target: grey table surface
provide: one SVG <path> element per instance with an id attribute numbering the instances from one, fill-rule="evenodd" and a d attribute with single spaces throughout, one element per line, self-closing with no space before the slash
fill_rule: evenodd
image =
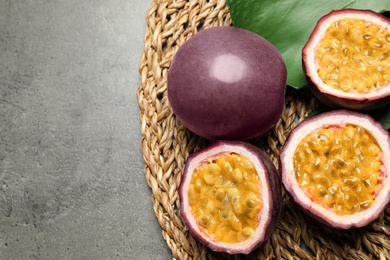
<path id="1" fill-rule="evenodd" d="M 151 190 L 145 180 L 142 153 L 140 146 L 141 138 L 138 101 L 135 93 L 140 83 L 138 68 L 144 44 L 143 39 L 146 26 L 145 14 L 153 0 L 46 1 L 42 0 L 22 1 L 0 0 L 0 210 L 0 259 L 171 259 L 172 255 L 163 238 L 151 202 Z"/>

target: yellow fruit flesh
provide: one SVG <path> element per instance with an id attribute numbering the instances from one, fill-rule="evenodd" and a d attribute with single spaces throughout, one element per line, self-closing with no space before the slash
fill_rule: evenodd
<path id="1" fill-rule="evenodd" d="M 320 203 L 324 207 L 332 209 L 337 215 L 348 215 L 360 212 L 370 207 L 375 199 L 375 193 L 378 188 L 378 180 L 381 173 L 381 150 L 376 142 L 365 129 L 359 126 L 349 125 L 343 128 L 334 127 L 330 128 L 323 128 L 311 133 L 300 142 L 294 154 L 293 160 L 294 164 L 295 175 L 300 186 L 311 198 Z"/>
<path id="2" fill-rule="evenodd" d="M 233 153 L 219 156 L 219 157 L 200 166 L 193 174 L 188 192 L 189 203 L 192 213 L 198 221 L 200 228 L 211 237 L 219 241 L 230 243 L 236 243 L 244 241 L 254 234 L 258 220 L 258 214 L 262 207 L 262 202 L 259 190 L 259 178 L 256 170 L 252 163 L 244 156 Z"/>
<path id="3" fill-rule="evenodd" d="M 346 92 L 355 92 L 362 93 L 377 89 L 389 83 L 390 79 L 390 32 L 381 29 L 376 25 L 367 23 L 363 20 L 351 18 L 344 18 L 335 22 L 327 29 L 325 37 L 321 40 L 317 54 L 317 59 L 319 66 L 318 74 L 325 84 L 339 90 Z"/>

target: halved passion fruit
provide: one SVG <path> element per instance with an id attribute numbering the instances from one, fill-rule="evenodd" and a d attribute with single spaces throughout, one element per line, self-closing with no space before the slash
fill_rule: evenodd
<path id="1" fill-rule="evenodd" d="M 390 20 L 381 14 L 367 10 L 344 9 L 330 12 L 319 20 L 303 50 L 303 63 L 309 85 L 318 98 L 324 103 L 333 107 L 340 107 L 357 110 L 369 110 L 389 103 L 390 99 Z"/>
<path id="2" fill-rule="evenodd" d="M 180 207 L 181 216 L 192 235 L 206 246 L 215 251 L 220 251 L 232 254 L 247 254 L 259 246 L 267 239 L 274 229 L 280 212 L 281 194 L 280 184 L 276 169 L 267 155 L 258 148 L 248 143 L 237 141 L 217 141 L 208 147 L 193 154 L 187 160 L 179 189 Z"/>
<path id="3" fill-rule="evenodd" d="M 377 218 L 389 202 L 390 196 L 390 136 L 388 131 L 379 123 L 373 120 L 369 115 L 343 110 L 327 112 L 304 121 L 292 130 L 280 154 L 280 165 L 279 169 L 284 187 L 293 200 L 303 208 L 309 215 L 323 223 L 335 228 L 345 229 L 364 226 Z"/>

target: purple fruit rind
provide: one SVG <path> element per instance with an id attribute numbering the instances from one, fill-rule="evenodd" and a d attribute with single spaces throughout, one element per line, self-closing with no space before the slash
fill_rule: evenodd
<path id="1" fill-rule="evenodd" d="M 272 204 L 270 208 L 269 214 L 270 216 L 268 224 L 266 224 L 267 228 L 265 232 L 264 239 L 252 248 L 245 254 L 248 254 L 256 248 L 262 245 L 269 237 L 272 233 L 275 228 L 280 216 L 281 202 L 281 186 L 279 176 L 276 168 L 266 153 L 259 148 L 248 143 L 244 143 L 245 147 L 249 150 L 253 151 L 253 152 L 258 154 L 261 159 L 261 161 L 266 169 L 265 174 L 267 179 L 269 183 L 269 187 L 270 187 L 268 196 L 272 197 Z"/>
<path id="2" fill-rule="evenodd" d="M 277 170 L 267 155 L 259 148 L 246 142 L 240 141 L 220 140 L 213 143 L 207 147 L 201 150 L 196 152 L 188 157 L 183 173 L 181 182 L 178 189 L 180 201 L 180 209 L 181 217 L 191 234 L 206 246 L 215 251 L 226 252 L 230 254 L 248 254 L 265 242 L 273 232 L 279 219 L 281 206 L 281 185 Z M 229 246 L 222 246 L 211 243 L 205 236 L 198 234 L 192 226 L 189 219 L 192 213 L 189 212 L 188 205 L 184 205 L 183 195 L 188 191 L 184 189 L 184 180 L 191 177 L 193 173 L 188 170 L 191 166 L 192 162 L 200 157 L 203 160 L 209 157 L 202 158 L 202 156 L 217 148 L 225 146 L 233 147 L 233 149 L 226 149 L 225 152 L 235 152 L 234 147 L 238 146 L 245 149 L 250 154 L 251 154 L 257 158 L 259 163 L 264 170 L 265 179 L 268 181 L 269 192 L 268 196 L 273 199 L 270 202 L 270 210 L 268 216 L 268 222 L 265 223 L 266 229 L 263 234 L 264 234 L 262 239 L 242 248 L 229 248 Z M 211 157 L 215 154 L 209 154 Z"/>
<path id="3" fill-rule="evenodd" d="M 195 34 L 178 49 L 173 58 L 167 75 L 167 86 L 168 100 L 177 119 L 187 128 L 198 135 L 210 140 L 247 140 L 262 135 L 274 126 L 280 118 L 283 112 L 287 77 L 287 68 L 284 60 L 278 49 L 261 36 L 246 30 L 229 26 L 218 26 L 202 30 Z"/>
<path id="4" fill-rule="evenodd" d="M 375 17 L 387 25 L 387 29 L 390 30 L 390 20 L 384 16 L 371 10 L 347 9 L 334 10 L 319 19 L 308 41 L 302 50 L 302 63 L 308 85 L 316 97 L 323 103 L 334 108 L 342 108 L 363 111 L 371 110 L 385 105 L 390 103 L 390 95 L 389 91 L 383 93 L 369 98 L 363 95 L 359 97 L 343 97 L 332 93 L 328 93 L 321 88 L 322 80 L 320 84 L 316 78 L 317 71 L 312 71 L 310 68 L 315 61 L 308 58 L 311 54 L 311 48 L 319 41 L 315 37 L 321 32 L 320 28 L 330 17 L 348 14 L 358 14 L 363 19 L 367 17 Z"/>
<path id="5" fill-rule="evenodd" d="M 290 198 L 308 215 L 319 222 L 335 229 L 347 229 L 363 227 L 376 219 L 384 210 L 390 199 L 390 190 L 387 190 L 383 200 L 375 212 L 371 213 L 371 215 L 363 217 L 356 222 L 350 223 L 348 222 L 347 215 L 344 222 L 336 222 L 326 214 L 326 209 L 323 210 L 322 215 L 313 212 L 312 208 L 313 202 L 309 205 L 305 204 L 297 193 L 297 190 L 293 188 L 287 178 L 287 174 L 294 174 L 292 165 L 286 165 L 285 158 L 292 157 L 293 155 L 289 149 L 289 145 L 293 143 L 293 141 L 298 142 L 306 136 L 299 136 L 301 130 L 308 127 L 309 124 L 318 122 L 318 127 L 329 125 L 337 125 L 338 122 L 332 122 L 326 119 L 335 115 L 344 117 L 353 116 L 363 118 L 369 121 L 371 126 L 380 132 L 385 138 L 387 142 L 387 146 L 390 146 L 390 133 L 385 129 L 381 123 L 375 121 L 371 116 L 357 112 L 342 109 L 321 114 L 303 121 L 291 131 L 281 151 L 279 161 L 279 173 L 281 177 L 282 184 Z M 387 170 L 384 174 L 389 178 L 389 173 Z M 388 162 L 388 158 L 384 158 L 385 163 Z M 384 148 L 386 144 L 382 143 Z M 311 129 L 312 131 L 316 129 Z"/>
<path id="6" fill-rule="evenodd" d="M 312 92 L 318 99 L 320 101 L 324 104 L 332 108 L 343 108 L 352 110 L 363 111 L 367 111 L 375 109 L 386 105 L 390 103 L 390 96 L 379 96 L 374 99 L 367 99 L 355 100 L 357 99 L 339 97 L 326 93 L 322 92 L 318 87 L 313 81 L 311 77 L 307 75 L 306 77 L 307 79 L 308 85 Z"/>
<path id="7" fill-rule="evenodd" d="M 271 217 L 265 235 L 265 240 L 269 238 L 275 228 L 280 216 L 281 210 L 281 202 L 282 197 L 281 188 L 280 178 L 279 177 L 278 172 L 274 165 L 269 158 L 263 151 L 256 147 L 256 149 L 261 157 L 264 164 L 267 169 L 270 190 L 269 196 L 273 199 L 273 206 L 270 212 Z M 257 245 L 260 246 L 261 244 Z"/>

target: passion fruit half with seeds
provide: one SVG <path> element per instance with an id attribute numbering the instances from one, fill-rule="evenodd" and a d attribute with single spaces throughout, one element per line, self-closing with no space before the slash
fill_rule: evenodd
<path id="1" fill-rule="evenodd" d="M 390 20 L 383 15 L 369 10 L 344 9 L 332 11 L 319 20 L 302 52 L 303 63 L 309 85 L 317 97 L 324 103 L 330 106 L 358 110 L 370 110 L 388 104 L 390 100 Z"/>
<path id="2" fill-rule="evenodd" d="M 215 251 L 226 252 L 230 254 L 248 254 L 267 240 L 275 227 L 280 213 L 281 199 L 281 187 L 276 168 L 266 154 L 257 147 L 243 141 L 218 141 L 188 157 L 179 188 L 180 208 L 181 217 L 193 236 L 206 246 Z"/>
<path id="3" fill-rule="evenodd" d="M 297 204 L 308 214 L 322 223 L 334 228 L 345 229 L 364 226 L 376 219 L 384 210 L 390 199 L 390 136 L 388 131 L 379 123 L 369 116 L 361 113 L 344 110 L 337 110 L 330 112 L 324 113 L 305 120 L 292 130 L 280 154 L 280 162 L 279 169 L 283 185 L 286 191 Z"/>

